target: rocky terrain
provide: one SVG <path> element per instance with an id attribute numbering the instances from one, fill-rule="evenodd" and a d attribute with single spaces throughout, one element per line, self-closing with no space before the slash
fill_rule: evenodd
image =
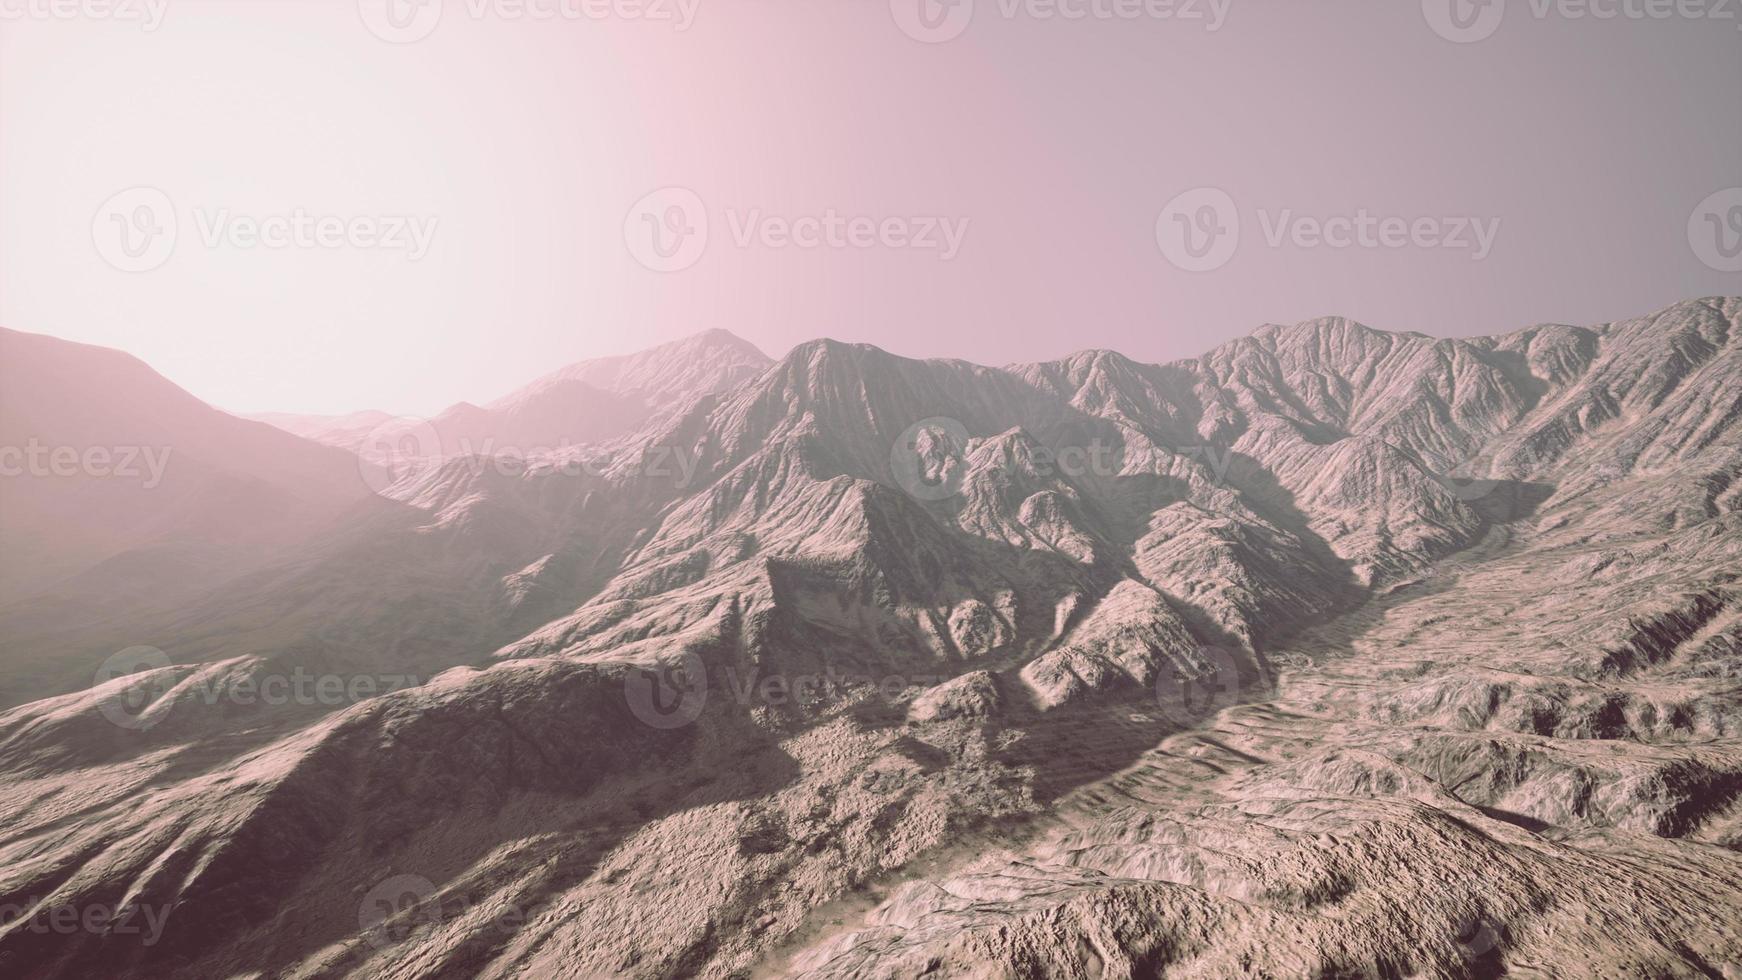
<path id="1" fill-rule="evenodd" d="M 1190 361 L 1150 366 L 1106 350 L 1006 368 L 906 359 L 866 346 L 814 340 L 773 362 L 719 331 L 638 356 L 568 367 L 497 403 L 358 437 L 358 424 L 273 419 L 330 446 L 228 418 L 129 365 L 138 398 L 178 410 L 95 417 L 53 386 L 5 385 L 5 444 L 168 445 L 226 478 L 171 495 L 27 475 L 0 478 L 0 507 L 37 507 L 29 521 L 0 520 L 4 711 L 0 720 L 0 975 L 43 977 L 1212 977 L 1742 977 L 1742 297 L 1697 299 L 1637 320 L 1448 341 L 1329 319 L 1266 328 Z M 247 540 L 206 525 L 195 492 L 243 504 L 289 486 L 306 502 L 290 525 L 255 514 Z M 71 380 L 125 356 L 67 344 L 51 352 Z M 81 537 L 75 493 L 104 495 L 110 518 Z M 4 361 L 60 343 L 7 332 Z M 165 549 L 197 573 L 169 588 Z"/>

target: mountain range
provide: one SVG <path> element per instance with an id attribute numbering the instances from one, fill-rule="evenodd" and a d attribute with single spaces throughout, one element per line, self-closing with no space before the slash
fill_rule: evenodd
<path id="1" fill-rule="evenodd" d="M 773 362 L 754 346 L 718 328 L 630 355 L 585 360 L 563 367 L 481 407 L 460 401 L 429 420 L 393 416 L 375 409 L 338 416 L 312 416 L 276 413 L 248 416 L 300 436 L 376 459 L 403 456 L 418 460 L 456 455 L 514 454 L 524 456 L 588 444 L 632 433 L 658 414 L 683 406 L 701 395 L 730 388 L 762 372 Z"/>
<path id="2" fill-rule="evenodd" d="M 432 418 L 231 416 L 205 405 L 125 354 L 12 331 L 0 333 L 0 446 L 43 449 L 0 481 L 0 795 L 10 816 L 0 841 L 0 970 L 41 977 L 641 977 L 1742 975 L 1742 586 L 1742 297 L 1711 297 L 1626 321 L 1455 340 L 1381 331 L 1338 317 L 1264 328 L 1192 360 L 1147 365 L 1108 350 L 1003 367 L 900 357 L 867 345 L 812 340 L 773 360 L 725 331 L 561 369 L 483 407 L 461 403 Z M 61 909 L 108 910 L 98 928 L 56 928 Z M 112 460 L 131 448 L 144 475 L 123 477 Z"/>

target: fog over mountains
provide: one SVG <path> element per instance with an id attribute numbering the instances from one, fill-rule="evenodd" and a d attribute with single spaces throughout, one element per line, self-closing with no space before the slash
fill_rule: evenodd
<path id="1" fill-rule="evenodd" d="M 1261 329 L 1191 361 L 1143 365 L 1110 350 L 997 368 L 817 339 L 773 360 L 725 331 L 555 371 L 499 401 L 456 405 L 434 419 L 233 417 L 203 404 L 125 353 L 0 331 L 0 463 L 0 879 L 0 974 L 39 977 L 707 977 L 1742 976 L 1742 297 L 1710 297 L 1628 321 L 1444 341 L 1330 318 Z M 56 926 L 64 909 L 104 911 L 97 925 Z"/>
<path id="2" fill-rule="evenodd" d="M 364 411 L 338 417 L 268 414 L 251 417 L 321 443 L 360 452 L 367 457 L 509 453 L 522 456 L 577 446 L 629 434 L 660 413 L 684 407 L 703 395 L 725 390 L 764 371 L 773 361 L 752 345 L 723 330 L 712 330 L 630 355 L 587 360 L 566 366 L 482 407 L 461 401 L 430 420 L 395 418 L 381 411 Z"/>

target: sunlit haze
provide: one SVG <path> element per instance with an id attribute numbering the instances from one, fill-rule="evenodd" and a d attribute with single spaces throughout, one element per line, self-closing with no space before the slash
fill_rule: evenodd
<path id="1" fill-rule="evenodd" d="M 775 356 L 813 336 L 868 342 L 898 353 L 1005 364 L 1105 346 L 1151 362 L 1195 355 L 1263 324 L 1340 313 L 1383 328 L 1451 336 L 1640 314 L 1687 297 L 1738 291 L 1739 277 L 1689 247 L 1690 218 L 1705 196 L 1742 183 L 1742 37 L 1734 20 L 1566 17 L 1517 3 L 1491 37 L 1463 44 L 1438 35 L 1418 3 L 1193 3 L 1169 16 L 1114 17 L 1120 4 L 1063 4 L 1092 16 L 1048 19 L 1052 5 L 983 1 L 957 37 L 916 38 L 913 14 L 889 3 L 697 2 L 568 6 L 604 16 L 514 17 L 524 5 L 450 1 L 427 38 L 393 44 L 368 29 L 381 12 L 353 0 L 135 3 L 162 23 L 51 15 L 40 0 L 0 1 L 0 325 L 128 350 L 208 402 L 235 411 L 433 413 L 458 400 L 486 401 L 562 364 L 724 326 Z M 1187 271 L 1157 244 L 1169 202 L 1198 187 L 1225 191 L 1242 224 L 1238 251 L 1210 271 Z M 149 271 L 127 271 L 104 258 L 105 203 L 133 187 L 161 192 L 178 219 L 174 252 Z M 689 190 L 707 214 L 706 248 L 668 272 L 630 247 L 644 197 L 665 187 Z M 1381 237 L 1383 221 L 1441 220 L 1431 238 L 1332 248 L 1302 218 L 1335 239 L 1338 216 Z M 269 248 L 249 235 L 275 222 L 290 237 Z"/>

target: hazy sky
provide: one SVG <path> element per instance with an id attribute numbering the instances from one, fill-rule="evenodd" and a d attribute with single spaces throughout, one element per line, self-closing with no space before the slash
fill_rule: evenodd
<path id="1" fill-rule="evenodd" d="M 1111 346 L 1148 361 L 1195 355 L 1261 324 L 1339 312 L 1385 328 L 1468 336 L 1544 321 L 1591 322 L 1634 315 L 1695 295 L 1742 292 L 1742 190 L 1742 120 L 1742 4 L 1703 18 L 1595 17 L 1529 0 L 1450 10 L 1438 0 L 956 0 L 535 0 L 52 0 L 0 0 L 0 325 L 127 349 L 207 401 L 234 410 L 433 412 L 458 399 L 487 400 L 566 362 L 725 326 L 774 354 L 815 335 L 874 343 L 899 353 L 1005 363 Z"/>

